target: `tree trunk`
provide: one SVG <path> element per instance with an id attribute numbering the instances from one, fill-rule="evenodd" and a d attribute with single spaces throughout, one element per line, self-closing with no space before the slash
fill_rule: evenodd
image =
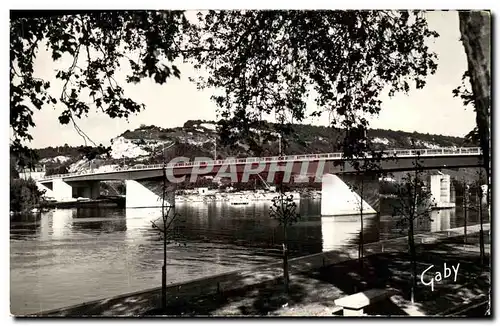
<path id="1" fill-rule="evenodd" d="M 361 267 L 362 269 L 363 267 L 364 245 L 364 234 L 363 215 L 363 191 L 364 186 L 363 179 L 361 179 L 360 200 L 360 224 L 361 228 L 360 233 L 359 259 Z"/>
<path id="2" fill-rule="evenodd" d="M 409 251 L 411 259 L 411 291 L 410 295 L 412 304 L 415 303 L 415 293 L 417 284 L 417 280 L 416 253 L 414 238 L 414 233 L 413 218 L 409 223 L 408 235 L 409 247 Z"/>
<path id="3" fill-rule="evenodd" d="M 474 102 L 476 114 L 476 122 L 480 140 L 480 144 L 483 154 L 483 164 L 486 170 L 488 185 L 489 188 L 491 184 L 490 175 L 490 117 L 491 95 L 491 75 L 490 71 L 491 67 L 491 13 L 488 11 L 460 11 L 459 16 L 460 30 L 462 38 L 462 42 L 466 52 L 471 85 L 474 96 Z"/>
<path id="4" fill-rule="evenodd" d="M 166 267 L 165 262 L 162 266 L 162 301 L 161 299 L 163 309 L 166 310 L 167 305 L 166 300 Z"/>
<path id="5" fill-rule="evenodd" d="M 481 265 L 484 265 L 485 251 L 484 237 L 483 228 L 483 218 L 482 203 L 483 193 L 481 188 L 479 188 L 479 195 L 480 193 L 479 200 L 479 210 L 480 230 L 479 240 L 480 242 L 480 261 Z"/>
<path id="6" fill-rule="evenodd" d="M 463 199 L 464 217 L 464 245 L 468 244 L 467 243 L 467 231 L 468 205 L 469 204 L 468 201 L 469 201 L 468 196 L 468 191 L 466 183 L 464 181 L 464 194 Z"/>
<path id="7" fill-rule="evenodd" d="M 285 292 L 288 297 L 289 291 L 289 279 L 288 260 L 288 256 L 287 235 L 287 227 L 285 224 L 283 229 L 284 233 L 283 254 L 283 268 L 284 276 L 283 274 L 284 280 L 284 282 Z"/>
<path id="8" fill-rule="evenodd" d="M 409 217 L 408 238 L 409 244 L 409 248 L 411 260 L 411 303 L 414 304 L 415 302 L 415 294 L 417 283 L 416 253 L 414 237 L 414 226 L 415 218 L 418 207 L 418 195 L 417 190 L 419 178 L 418 175 L 418 169 L 416 169 L 415 172 L 414 187 L 412 197 L 413 195 L 412 206 L 412 211 Z M 415 167 L 418 168 L 418 157 L 415 162 Z"/>
<path id="9" fill-rule="evenodd" d="M 167 305 L 166 294 L 166 276 L 167 254 L 167 216 L 165 216 L 165 204 L 166 182 L 166 171 L 165 160 L 164 158 L 163 169 L 163 176 L 162 199 L 162 209 L 163 231 L 163 255 L 162 278 L 162 308 L 166 310 Z"/>

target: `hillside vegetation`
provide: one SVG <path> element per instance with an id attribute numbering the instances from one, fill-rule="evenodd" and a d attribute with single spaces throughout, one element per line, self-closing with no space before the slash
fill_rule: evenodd
<path id="1" fill-rule="evenodd" d="M 38 149 L 39 163 L 46 165 L 48 174 L 64 173 L 88 169 L 109 169 L 116 166 L 161 163 L 163 149 L 168 159 L 180 156 L 191 158 L 199 157 L 222 158 L 230 157 L 271 156 L 279 154 L 278 134 L 271 134 L 261 138 L 260 148 L 256 150 L 243 142 L 239 142 L 231 146 L 223 146 L 223 141 L 217 137 L 216 128 L 216 123 L 212 121 L 189 120 L 182 127 L 172 128 L 163 128 L 152 125 L 148 126 L 143 125 L 135 130 L 128 130 L 111 140 L 111 146 L 107 148 L 103 147 L 83 147 L 61 146 Z M 281 142 L 286 155 L 333 152 L 340 134 L 325 126 L 318 126 L 297 124 L 291 126 L 292 132 L 284 137 Z M 414 139 L 419 148 L 476 146 L 476 144 L 466 143 L 465 138 L 378 129 L 370 129 L 367 134 L 377 149 L 411 148 L 410 139 Z M 260 130 L 254 130 L 258 134 Z"/>

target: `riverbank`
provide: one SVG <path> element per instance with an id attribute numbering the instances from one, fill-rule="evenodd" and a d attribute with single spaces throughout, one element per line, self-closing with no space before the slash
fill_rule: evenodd
<path id="1" fill-rule="evenodd" d="M 203 301 L 214 302 L 221 302 L 208 297 L 217 296 L 226 300 L 232 300 L 234 291 L 256 291 L 267 284 L 275 284 L 278 288 L 282 287 L 280 279 L 282 273 L 281 262 L 247 270 L 230 272 L 223 274 L 171 285 L 168 288 L 168 297 L 172 300 L 168 307 L 178 307 L 179 303 Z M 161 288 L 153 289 L 85 303 L 75 306 L 38 313 L 39 316 L 126 316 L 151 314 L 155 307 L 159 307 Z M 290 260 L 292 284 L 310 284 L 318 290 L 308 292 L 312 294 L 324 292 L 330 295 L 337 293 L 332 289 L 332 285 L 316 283 L 310 276 L 304 276 L 304 272 L 311 272 L 333 264 L 339 264 L 357 258 L 357 247 L 353 246 L 341 251 L 331 251 Z M 365 245 L 365 255 L 388 254 L 406 251 L 406 237 L 390 240 Z M 463 228 L 457 228 L 441 232 L 416 236 L 417 242 L 423 245 L 440 242 L 448 237 L 463 235 Z M 209 315 L 238 314 L 245 314 L 244 311 L 230 313 L 226 310 L 205 311 Z M 479 226 L 470 226 L 468 230 L 469 235 L 479 230 Z M 185 314 L 205 314 L 203 310 L 186 311 Z M 485 224 L 485 231 L 489 231 L 489 224 Z M 311 299 L 311 302 L 320 300 L 321 296 L 316 299 Z M 333 303 L 327 299 L 326 303 L 330 302 L 333 308 Z M 181 314 L 183 311 L 178 311 L 174 314 Z M 304 277 L 300 282 L 297 277 Z M 276 305 L 276 299 L 272 305 Z M 456 249 L 452 247 L 447 250 Z M 269 306 L 269 303 L 263 305 Z"/>
<path id="2" fill-rule="evenodd" d="M 418 245 L 418 267 L 419 275 L 427 268 L 433 265 L 443 269 L 443 262 L 447 262 L 448 266 L 460 263 L 457 280 L 450 279 L 436 285 L 433 292 L 430 287 L 419 284 L 416 295 L 416 304 L 412 305 L 408 297 L 410 273 L 409 258 L 406 253 L 386 253 L 371 255 L 361 261 L 353 260 L 307 271 L 292 271 L 290 279 L 291 284 L 289 299 L 285 297 L 281 277 L 269 282 L 265 282 L 254 288 L 243 288 L 228 292 L 184 300 L 180 300 L 168 306 L 166 310 L 151 310 L 145 315 L 156 316 L 170 315 L 177 316 L 319 316 L 329 317 L 342 315 L 341 308 L 335 306 L 334 301 L 339 298 L 373 288 L 390 288 L 399 293 L 388 300 L 376 304 L 365 309 L 366 315 L 395 316 L 444 316 L 462 312 L 467 307 L 487 302 L 489 298 L 490 280 L 490 267 L 481 267 L 477 253 L 470 250 L 474 246 L 461 247 L 464 238 L 459 236 L 438 243 Z M 474 316 L 485 316 L 484 312 L 476 311 Z M 490 266 L 487 260 L 484 266 Z"/>
<path id="3" fill-rule="evenodd" d="M 113 207 L 117 207 L 121 208 L 125 207 L 125 198 L 117 196 L 115 197 L 104 198 L 98 199 L 87 199 L 83 200 L 75 199 L 57 202 L 58 201 L 44 202 L 40 205 L 41 208 L 48 209 L 59 208 L 57 209 L 74 208 L 92 208 Z"/>

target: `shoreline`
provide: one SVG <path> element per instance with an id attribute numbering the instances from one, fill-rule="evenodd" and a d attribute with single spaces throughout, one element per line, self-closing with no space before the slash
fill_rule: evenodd
<path id="1" fill-rule="evenodd" d="M 282 264 L 281 260 L 276 263 L 261 265 L 248 269 L 231 271 L 221 274 L 208 276 L 188 281 L 171 284 L 167 286 L 167 297 L 172 298 L 192 298 L 202 295 L 219 294 L 223 292 L 235 290 L 245 287 L 254 287 L 260 284 L 278 279 L 282 274 Z M 161 286 L 140 291 L 86 302 L 75 305 L 22 315 L 17 317 L 33 317 L 37 316 L 44 317 L 67 316 L 135 316 L 144 314 L 151 310 L 158 308 L 161 297 Z M 358 246 L 348 246 L 342 251 L 330 251 L 289 259 L 290 271 L 298 272 L 331 265 L 357 259 Z M 405 252 L 407 245 L 406 237 L 398 238 L 365 244 L 365 257 L 379 253 L 396 252 Z M 442 231 L 415 235 L 416 244 L 425 244 L 436 243 L 448 238 L 463 235 L 463 227 Z M 471 235 L 480 231 L 480 224 L 469 227 L 467 233 Z M 490 224 L 483 224 L 484 232 L 489 234 Z"/>

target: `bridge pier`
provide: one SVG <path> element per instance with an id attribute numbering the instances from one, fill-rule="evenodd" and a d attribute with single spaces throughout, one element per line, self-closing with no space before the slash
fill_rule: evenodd
<path id="1" fill-rule="evenodd" d="M 78 183 L 78 187 L 77 185 L 72 185 L 73 187 L 73 197 L 80 197 L 92 199 L 96 199 L 99 197 L 100 193 L 100 182 L 98 181 L 89 181 L 87 182 L 83 183 Z"/>
<path id="2" fill-rule="evenodd" d="M 430 231 L 432 232 L 436 232 L 451 229 L 451 216 L 455 214 L 455 210 L 446 209 L 442 209 L 444 210 L 435 210 L 431 212 L 431 217 L 432 221 L 430 223 Z"/>
<path id="3" fill-rule="evenodd" d="M 364 214 L 374 214 L 378 212 L 355 191 L 338 176 L 333 174 L 325 174 L 322 179 L 321 216 L 328 216 L 351 215 L 358 215 L 361 211 L 361 206 Z M 366 196 L 370 187 L 365 186 L 363 195 Z M 375 196 L 378 197 L 378 192 Z"/>
<path id="4" fill-rule="evenodd" d="M 439 174 L 441 175 L 431 175 L 429 181 L 430 187 L 430 191 L 432 195 L 434 202 L 435 208 L 451 208 L 455 207 L 455 203 L 451 200 L 451 180 L 449 175 Z"/>
<path id="5" fill-rule="evenodd" d="M 36 180 L 36 184 L 38 188 L 40 191 L 44 191 L 44 196 L 49 197 L 55 197 L 53 191 L 48 187 L 37 181 Z"/>
<path id="6" fill-rule="evenodd" d="M 52 184 L 52 191 L 54 198 L 58 201 L 62 201 L 69 200 L 73 198 L 72 195 L 73 191 L 72 186 L 67 183 L 61 178 L 56 178 L 58 179 L 53 179 Z"/>
<path id="7" fill-rule="evenodd" d="M 162 192 L 163 184 L 161 181 L 149 180 L 126 180 L 126 208 L 145 208 L 162 207 Z M 175 191 L 171 188 L 166 190 L 165 199 L 165 204 L 166 206 L 175 204 Z"/>

